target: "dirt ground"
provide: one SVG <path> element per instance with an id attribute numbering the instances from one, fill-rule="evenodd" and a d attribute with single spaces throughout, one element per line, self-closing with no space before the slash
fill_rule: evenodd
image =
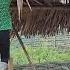
<path id="1" fill-rule="evenodd" d="M 68 63 L 51 63 L 39 64 L 34 65 L 35 69 L 36 70 L 70 70 L 70 62 L 66 62 Z M 16 66 L 15 65 L 14 70 L 34 70 L 30 68 L 32 67 L 29 65 L 24 65 L 22 66 Z"/>

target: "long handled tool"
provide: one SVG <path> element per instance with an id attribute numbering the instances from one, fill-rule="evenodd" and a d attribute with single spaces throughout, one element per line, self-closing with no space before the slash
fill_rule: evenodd
<path id="1" fill-rule="evenodd" d="M 29 62 L 29 64 L 33 64 L 32 63 L 28 54 L 28 52 L 27 52 L 25 47 L 19 35 L 17 30 L 14 25 L 13 23 L 13 28 L 17 37 L 20 44 L 23 49 L 26 56 Z"/>
<path id="2" fill-rule="evenodd" d="M 32 64 L 32 62 L 28 53 L 26 50 L 26 49 L 19 35 L 17 30 L 14 25 L 15 24 L 11 24 L 13 25 L 13 28 L 15 32 L 20 44 L 27 58 L 29 63 L 32 67 L 32 70 L 35 70 L 35 68 Z"/>

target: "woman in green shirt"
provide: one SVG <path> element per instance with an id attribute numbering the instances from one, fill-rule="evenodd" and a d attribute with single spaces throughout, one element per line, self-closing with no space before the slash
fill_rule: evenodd
<path id="1" fill-rule="evenodd" d="M 11 11 L 9 9 L 11 1 L 12 0 L 0 0 L 0 47 L 1 59 L 2 64 L 1 62 L 0 64 L 0 70 L 6 70 L 9 58 L 10 58 L 10 36 L 9 33 L 10 35 L 10 31 L 12 28 L 12 23 L 11 16 L 9 11 Z M 20 13 L 22 13 L 23 1 L 24 0 L 17 0 L 18 13 L 19 17 L 19 22 L 20 20 L 20 15 L 21 17 Z M 26 0 L 27 3 L 30 9 L 31 10 L 32 10 L 28 1 L 29 0 Z"/>
<path id="2" fill-rule="evenodd" d="M 0 70 L 6 70 L 9 58 L 10 58 L 10 36 L 9 33 L 10 35 L 10 31 L 12 28 L 12 23 L 10 14 L 9 10 L 10 11 L 9 9 L 11 1 L 12 0 L 0 0 L 0 49 L 1 57 Z M 20 2 L 16 2 L 19 4 L 19 10 L 21 10 L 20 7 L 21 9 L 21 4 L 19 3 L 23 3 L 21 1 L 23 0 L 16 0 Z M 19 12 L 20 14 L 20 11 Z"/>
<path id="3" fill-rule="evenodd" d="M 10 14 L 9 9 L 11 1 L 9 0 L 0 0 L 0 47 L 1 59 L 0 68 L 1 70 L 5 70 L 7 68 L 7 64 L 10 57 L 10 50 L 9 52 L 10 48 L 10 37 L 9 33 L 10 35 L 10 31 L 12 28 L 12 23 Z"/>

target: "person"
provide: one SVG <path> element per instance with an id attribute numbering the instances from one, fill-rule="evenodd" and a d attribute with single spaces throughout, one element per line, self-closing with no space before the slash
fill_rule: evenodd
<path id="1" fill-rule="evenodd" d="M 10 5 L 12 0 L 0 0 L 0 49 L 1 59 L 0 66 L 0 70 L 6 70 L 8 67 L 8 61 L 10 58 L 10 32 L 13 28 L 12 23 L 12 18 L 10 14 Z M 23 1 L 24 0 L 17 0 L 17 5 L 18 9 L 19 19 L 20 19 L 20 12 L 22 11 Z M 13 11 L 13 13 L 14 13 L 14 12 Z M 19 21 L 20 21 L 21 20 L 19 20 Z"/>
<path id="2" fill-rule="evenodd" d="M 0 49 L 1 59 L 0 66 L 0 70 L 6 70 L 8 67 L 8 61 L 10 58 L 10 31 L 13 29 L 11 16 L 10 13 L 10 5 L 12 0 L 0 0 Z M 21 15 L 20 14 L 22 13 L 23 1 L 24 0 L 17 0 L 18 14 L 19 18 L 18 18 L 20 22 L 21 20 L 20 19 Z M 27 3 L 31 10 L 31 8 L 29 4 L 28 0 L 26 0 Z M 14 13 L 14 12 L 13 11 L 13 13 Z"/>
<path id="3" fill-rule="evenodd" d="M 9 0 L 0 0 L 0 49 L 1 59 L 0 66 L 0 70 L 6 70 L 6 69 L 8 65 L 8 61 L 10 58 L 10 31 L 12 28 L 12 23 L 10 14 L 9 9 L 11 1 Z"/>

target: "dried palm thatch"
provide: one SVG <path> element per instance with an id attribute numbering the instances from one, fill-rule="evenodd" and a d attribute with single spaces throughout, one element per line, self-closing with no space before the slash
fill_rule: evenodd
<path id="1" fill-rule="evenodd" d="M 13 18 L 12 17 L 13 21 L 13 22 L 15 26 L 18 31 L 18 33 L 19 31 L 21 35 L 29 36 L 30 35 L 37 35 L 35 34 L 40 35 L 38 34 L 45 35 L 55 35 L 55 33 L 59 34 L 58 33 L 60 29 L 63 33 L 64 27 L 67 31 L 68 33 L 70 30 L 70 23 L 69 25 L 70 21 L 70 9 L 67 7 L 55 7 L 57 6 L 53 7 L 45 7 L 35 6 L 37 7 L 33 6 L 35 7 L 32 6 L 32 13 L 26 5 L 24 8 L 23 6 L 23 10 L 21 18 L 21 23 L 19 23 L 18 15 L 16 14 L 18 14 L 17 9 L 16 7 L 12 7 L 11 12 L 11 14 Z"/>

